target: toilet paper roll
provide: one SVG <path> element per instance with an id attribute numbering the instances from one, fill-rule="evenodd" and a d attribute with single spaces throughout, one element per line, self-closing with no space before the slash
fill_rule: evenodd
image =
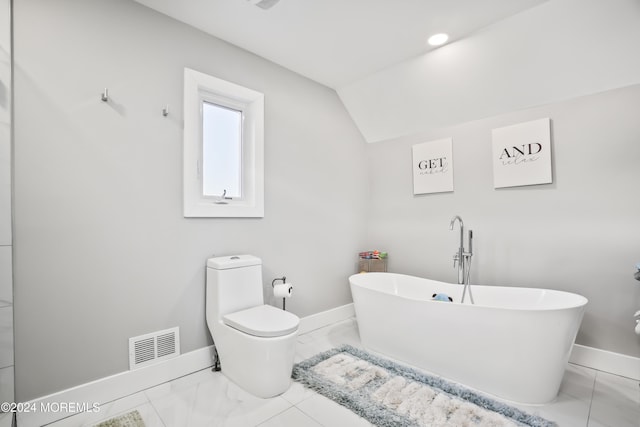
<path id="1" fill-rule="evenodd" d="M 278 298 L 290 298 L 292 293 L 292 285 L 288 283 L 283 283 L 285 284 L 276 284 L 273 289 L 274 296 Z"/>

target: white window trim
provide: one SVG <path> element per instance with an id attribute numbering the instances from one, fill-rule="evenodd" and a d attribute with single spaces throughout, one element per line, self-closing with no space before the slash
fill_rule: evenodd
<path id="1" fill-rule="evenodd" d="M 184 217 L 264 217 L 264 94 L 191 69 L 184 68 L 184 122 L 183 165 Z M 243 175 L 242 179 L 243 195 L 242 199 L 226 200 L 226 204 L 217 204 L 213 198 L 204 196 L 203 192 L 201 167 L 202 163 L 202 111 L 201 106 L 204 99 L 220 105 L 232 106 L 236 109 L 243 111 L 243 144 L 242 163 Z"/>

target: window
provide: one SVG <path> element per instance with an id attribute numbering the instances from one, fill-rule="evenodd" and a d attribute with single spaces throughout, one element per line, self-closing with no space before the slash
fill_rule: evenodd
<path id="1" fill-rule="evenodd" d="M 184 139 L 184 217 L 264 217 L 263 179 L 264 97 L 262 93 L 189 69 L 185 67 L 184 82 L 184 112 L 185 116 Z"/>
<path id="2" fill-rule="evenodd" d="M 242 197 L 242 111 L 240 111 L 205 101 L 202 104 L 202 126 L 203 164 L 202 168 L 203 180 L 203 196 L 219 196 L 224 194 L 228 198 L 237 199 Z"/>

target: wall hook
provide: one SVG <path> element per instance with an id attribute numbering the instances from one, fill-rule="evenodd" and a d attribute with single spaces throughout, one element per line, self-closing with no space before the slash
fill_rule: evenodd
<path id="1" fill-rule="evenodd" d="M 164 107 L 166 108 L 163 108 L 162 113 L 164 117 L 165 115 L 165 117 L 169 115 L 169 106 L 168 104 Z"/>
<path id="2" fill-rule="evenodd" d="M 109 101 L 108 100 L 108 90 L 106 87 L 101 95 L 101 100 L 105 102 Z"/>

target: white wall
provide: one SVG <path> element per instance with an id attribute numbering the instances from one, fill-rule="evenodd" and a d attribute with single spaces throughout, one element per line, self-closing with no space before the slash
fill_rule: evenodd
<path id="1" fill-rule="evenodd" d="M 640 358 L 640 340 L 634 333 L 633 313 L 640 308 L 640 285 L 633 277 L 635 263 L 640 262 L 640 199 L 637 195 L 637 187 L 640 182 L 640 120 L 640 84 L 602 93 L 433 130 L 411 137 L 368 145 L 367 153 L 371 191 L 368 232 L 368 246 L 388 251 L 390 271 L 412 274 L 455 283 L 456 277 L 452 257 L 458 246 L 458 234 L 449 230 L 450 219 L 455 215 L 462 216 L 466 228 L 475 230 L 471 282 L 478 284 L 558 289 L 583 294 L 589 301 L 577 343 Z M 494 189 L 491 148 L 491 129 L 546 117 L 551 117 L 553 184 L 536 186 Z M 445 137 L 453 137 L 454 192 L 413 196 L 411 145 Z M 445 321 L 436 327 L 447 328 Z"/>
<path id="2" fill-rule="evenodd" d="M 338 90 L 340 97 L 368 142 L 381 141 L 516 110 L 555 102 L 632 84 L 640 83 L 640 56 L 637 52 L 640 41 L 640 3 L 636 0 L 551 0 L 491 26 L 468 37 L 421 56 L 381 71 Z"/>
<path id="3" fill-rule="evenodd" d="M 11 60 L 11 36 L 10 32 L 11 24 L 11 5 L 9 0 L 0 0 L 0 401 L 12 402 L 14 397 L 13 370 L 14 359 L 13 350 L 13 320 L 12 261 L 11 202 Z"/>
<path id="4" fill-rule="evenodd" d="M 210 344 L 204 316 L 204 267 L 207 256 L 245 251 L 263 257 L 265 290 L 273 278 L 284 274 L 298 286 L 287 307 L 302 316 L 350 302 L 346 278 L 355 268 L 354 253 L 372 246 L 390 251 L 390 269 L 452 281 L 451 256 L 457 243 L 447 227 L 451 216 L 459 213 L 476 233 L 473 281 L 498 285 L 543 286 L 580 292 L 592 300 L 577 342 L 585 345 L 638 356 L 638 341 L 631 329 L 640 291 L 631 274 L 639 253 L 637 181 L 639 88 L 635 86 L 564 102 L 557 101 L 639 82 L 640 59 L 631 53 L 638 46 L 637 1 L 553 0 L 425 57 L 382 72 L 340 91 L 340 96 L 369 142 L 409 134 L 406 138 L 367 146 L 334 92 L 264 60 L 126 0 L 22 0 L 15 3 L 15 283 L 17 400 L 28 400 L 128 369 L 127 337 L 180 325 L 183 353 Z M 182 74 L 184 65 L 262 91 L 266 96 L 266 213 L 264 219 L 184 219 L 181 213 Z M 539 117 L 552 117 L 554 154 L 554 185 L 494 191 L 491 184 L 490 129 Z M 455 193 L 415 197 L 411 193 L 410 145 L 445 136 L 454 136 Z M 109 88 L 112 101 L 103 104 L 99 98 L 104 86 Z M 160 111 L 168 102 L 172 113 L 165 119 Z M 552 102 L 544 107 L 512 112 L 521 108 Z M 603 42 L 596 37 L 612 30 Z"/>
<path id="5" fill-rule="evenodd" d="M 265 290 L 270 290 L 271 279 L 285 275 L 297 285 L 286 309 L 303 316 L 351 302 L 346 278 L 356 269 L 356 257 L 365 239 L 366 178 L 365 143 L 334 91 L 128 0 L 23 0 L 15 3 L 15 243 L 16 387 L 18 400 L 27 400 L 129 369 L 127 338 L 179 325 L 183 353 L 210 344 L 204 313 L 205 261 L 209 256 L 243 252 L 263 257 Z M 261 219 L 186 219 L 182 217 L 182 78 L 186 66 L 265 93 L 265 217 Z M 104 87 L 109 88 L 110 102 L 99 101 Z M 160 112 L 168 102 L 171 113 L 166 119 Z"/>

